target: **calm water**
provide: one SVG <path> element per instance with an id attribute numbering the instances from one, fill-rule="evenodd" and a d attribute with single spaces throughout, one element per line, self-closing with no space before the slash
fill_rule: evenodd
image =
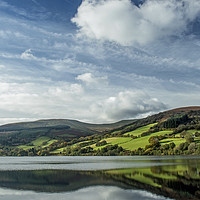
<path id="1" fill-rule="evenodd" d="M 159 199 L 157 200 L 170 199 L 200 199 L 200 156 L 163 156 L 145 157 L 136 156 L 132 157 L 0 157 L 0 199 L 5 200 L 47 200 L 78 200 L 82 199 L 91 200 L 150 200 Z"/>

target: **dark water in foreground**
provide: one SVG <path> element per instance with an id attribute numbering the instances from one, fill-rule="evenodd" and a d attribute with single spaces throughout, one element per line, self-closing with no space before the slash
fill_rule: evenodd
<path id="1" fill-rule="evenodd" d="M 81 200 L 142 200 L 187 199 L 200 199 L 200 156 L 163 156 L 145 157 L 136 156 L 132 157 L 0 157 L 0 199 L 5 200 Z"/>

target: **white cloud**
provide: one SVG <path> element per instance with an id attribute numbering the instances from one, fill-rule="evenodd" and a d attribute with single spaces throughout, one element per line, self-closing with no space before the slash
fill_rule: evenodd
<path id="1" fill-rule="evenodd" d="M 91 122 L 99 123 L 102 122 L 111 122 L 122 119 L 129 118 L 134 118 L 140 114 L 158 111 L 165 108 L 164 104 L 155 99 L 151 98 L 147 95 L 141 92 L 136 92 L 128 91 L 117 93 L 118 89 L 108 85 L 102 85 L 101 82 L 94 82 L 102 79 L 94 76 L 94 81 L 93 79 L 88 83 L 92 85 L 91 89 L 89 84 L 85 89 L 80 83 L 60 82 L 47 81 L 31 83 L 24 83 L 0 82 L 0 97 L 1 101 L 0 106 L 0 123 L 17 121 L 17 119 L 28 118 L 27 120 L 31 119 L 52 118 L 69 118 Z"/>
<path id="2" fill-rule="evenodd" d="M 194 20 L 200 12 L 200 1 L 196 0 L 170 0 L 168 1 L 152 0 L 145 1 L 140 7 L 135 6 L 130 0 L 85 0 L 78 9 L 76 16 L 72 20 L 80 29 L 80 35 L 85 35 L 90 38 L 104 40 L 114 41 L 122 45 L 131 45 L 138 44 L 143 45 L 158 39 L 170 36 L 180 36 L 187 28 L 188 23 Z"/>
<path id="3" fill-rule="evenodd" d="M 96 77 L 91 73 L 86 73 L 79 75 L 75 78 L 78 80 L 81 80 L 83 82 L 87 85 L 101 83 L 107 83 L 107 77 Z"/>
<path id="4" fill-rule="evenodd" d="M 142 114 L 146 114 L 146 115 L 151 112 L 154 112 L 162 110 L 166 108 L 165 104 L 164 104 L 155 98 L 152 98 L 146 94 L 142 92 L 138 91 L 135 92 L 131 91 L 123 91 L 125 92 L 121 92 L 116 96 L 110 97 L 105 100 L 106 101 L 96 103 L 91 106 L 91 110 L 96 113 L 99 113 L 99 118 L 107 121 L 120 120 L 120 119 L 135 118 Z"/>
<path id="5" fill-rule="evenodd" d="M 33 60 L 31 59 L 35 60 L 36 58 L 37 57 L 33 56 L 31 49 L 29 49 L 25 51 L 21 54 L 21 58 L 24 59 L 30 60 L 28 59 Z"/>
<path id="6" fill-rule="evenodd" d="M 64 117 L 70 109 L 74 109 L 73 103 L 76 109 L 78 103 L 79 104 L 80 98 L 84 93 L 82 86 L 78 84 L 73 84 L 62 82 L 54 83 L 54 82 L 42 84 L 40 83 L 12 83 L 0 82 L 0 100 L 1 98 L 0 108 L 1 112 L 0 117 L 7 116 L 6 118 L 17 118 L 23 116 L 33 118 L 49 118 L 62 116 L 64 119 Z M 70 114 L 67 116 L 70 117 Z"/>
<path id="7" fill-rule="evenodd" d="M 0 116 L 0 125 L 11 123 L 26 122 L 35 121 L 39 119 L 36 118 L 7 118 L 3 117 L 2 119 Z"/>
<path id="8" fill-rule="evenodd" d="M 154 42 L 161 38 L 181 34 L 186 30 L 186 25 L 198 16 L 200 0 L 167 0 L 148 0 L 138 8 L 128 0 L 84 0 L 80 6 L 77 14 L 73 20 L 80 28 L 80 34 L 88 37 L 83 39 L 76 36 L 74 29 L 69 31 L 62 24 L 51 22 L 51 26 L 45 26 L 42 21 L 35 22 L 27 18 L 19 17 L 11 12 L 2 12 L 0 19 L 0 72 L 0 117 L 5 117 L 6 122 L 10 118 L 52 118 L 71 118 L 96 123 L 120 120 L 127 117 L 134 117 L 138 114 L 148 113 L 147 105 L 159 105 L 159 101 L 157 102 L 150 97 L 157 97 L 161 102 L 166 102 L 171 106 L 198 104 L 199 96 L 199 68 L 200 64 L 199 55 L 199 37 L 195 36 L 186 37 L 176 40 L 165 40 Z M 120 96 L 118 92 L 127 90 L 142 90 L 149 95 L 136 92 L 135 96 L 123 91 Z M 135 47 L 118 45 L 148 44 L 148 43 L 154 41 L 148 45 Z M 2 9 L 14 10 L 6 3 Z M 185 91 L 191 94 L 185 97 Z M 158 110 L 154 106 L 151 110 Z M 180 92 L 178 99 L 176 93 Z M 186 6 L 181 6 L 184 1 Z M 114 42 L 102 42 L 108 40 Z M 100 40 L 91 40 L 91 38 L 98 39 Z"/>

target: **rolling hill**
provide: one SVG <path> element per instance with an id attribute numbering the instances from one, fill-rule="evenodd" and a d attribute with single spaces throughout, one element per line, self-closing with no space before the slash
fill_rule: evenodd
<path id="1" fill-rule="evenodd" d="M 178 108 L 159 113 L 142 119 L 132 120 L 126 120 L 111 124 L 92 124 L 80 122 L 75 120 L 59 119 L 41 120 L 33 122 L 16 123 L 0 126 L 0 142 L 1 148 L 0 155 L 27 155 L 31 156 L 36 155 L 117 155 L 163 155 L 186 154 L 200 154 L 200 107 L 196 106 L 197 107 L 190 107 Z"/>
<path id="2" fill-rule="evenodd" d="M 135 120 L 125 120 L 110 124 L 92 124 L 81 122 L 76 120 L 62 119 L 50 119 L 48 120 L 40 120 L 32 122 L 13 123 L 0 126 L 0 144 L 8 146 L 15 146 L 24 145 L 32 142 L 39 138 L 45 139 L 43 137 L 49 138 L 53 140 L 58 139 L 72 140 L 71 139 L 100 133 L 104 131 L 108 131 L 114 128 L 118 128 L 133 122 Z"/>

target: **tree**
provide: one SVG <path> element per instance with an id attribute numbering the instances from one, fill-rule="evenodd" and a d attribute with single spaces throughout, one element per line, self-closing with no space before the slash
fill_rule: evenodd
<path id="1" fill-rule="evenodd" d="M 194 140 L 194 138 L 192 134 L 191 133 L 187 133 L 185 136 L 186 142 L 188 143 L 192 143 Z"/>
<path id="2" fill-rule="evenodd" d="M 180 137 L 184 138 L 187 133 L 185 130 L 180 133 Z"/>
<path id="3" fill-rule="evenodd" d="M 191 143 L 188 147 L 188 149 L 191 153 L 195 151 L 196 147 L 196 144 L 195 143 Z"/>
<path id="4" fill-rule="evenodd" d="M 189 144 L 186 142 L 185 143 L 181 143 L 178 147 L 178 150 L 183 151 L 188 149 Z"/>
<path id="5" fill-rule="evenodd" d="M 172 149 L 176 146 L 174 142 L 173 142 L 169 144 L 169 148 Z"/>
<path id="6" fill-rule="evenodd" d="M 104 139 L 103 141 L 97 142 L 96 144 L 97 148 L 99 146 L 103 146 L 107 144 L 107 143 Z"/>
<path id="7" fill-rule="evenodd" d="M 149 138 L 149 143 L 152 144 L 150 143 L 155 143 L 159 142 L 159 140 L 158 136 L 153 136 Z"/>

